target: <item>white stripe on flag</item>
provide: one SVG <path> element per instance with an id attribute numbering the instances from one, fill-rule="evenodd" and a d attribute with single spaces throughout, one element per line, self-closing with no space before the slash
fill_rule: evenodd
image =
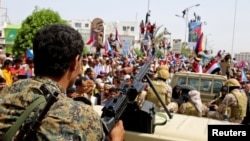
<path id="1" fill-rule="evenodd" d="M 214 64 L 205 72 L 211 74 L 215 69 L 220 68 L 220 67 L 219 63 L 216 63 Z"/>

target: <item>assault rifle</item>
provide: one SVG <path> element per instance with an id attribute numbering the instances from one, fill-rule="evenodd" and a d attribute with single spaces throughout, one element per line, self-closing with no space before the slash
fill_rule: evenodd
<path id="1" fill-rule="evenodd" d="M 138 132 L 149 133 L 153 133 L 154 131 L 154 117 L 155 113 L 154 108 L 155 110 L 154 104 L 148 101 L 144 101 L 144 105 L 141 107 L 137 104 L 135 100 L 138 94 L 144 90 L 145 86 L 145 84 L 141 81 L 145 79 L 146 79 L 151 87 L 152 87 L 157 97 L 161 103 L 164 109 L 167 113 L 170 118 L 172 118 L 172 116 L 157 92 L 152 83 L 148 75 L 148 73 L 150 69 L 151 63 L 154 58 L 151 54 L 151 58 L 144 64 L 140 70 L 140 72 L 135 76 L 131 85 L 126 85 L 126 81 L 119 86 L 119 90 L 122 92 L 117 96 L 115 97 L 103 107 L 102 112 L 101 118 L 103 122 L 104 129 L 106 136 L 112 130 L 118 120 L 122 120 L 125 130 L 138 131 Z"/>
<path id="2" fill-rule="evenodd" d="M 57 95 L 58 97 L 59 93 L 55 91 L 52 92 L 46 88 L 45 84 L 43 84 L 40 88 L 44 95 L 45 97 L 47 94 L 46 102 L 47 102 L 42 110 L 38 116 L 33 120 L 29 122 L 26 122 L 22 128 L 20 130 L 15 140 L 19 140 L 21 139 L 25 141 L 28 140 L 35 140 L 35 136 L 38 129 L 42 123 L 42 121 L 45 117 L 53 104 L 58 100 Z"/>

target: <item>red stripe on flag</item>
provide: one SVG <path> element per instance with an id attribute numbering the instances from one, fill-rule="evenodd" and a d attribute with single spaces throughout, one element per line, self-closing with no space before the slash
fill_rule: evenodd
<path id="1" fill-rule="evenodd" d="M 120 46 L 122 47 L 123 44 L 118 32 L 118 29 L 116 27 L 116 31 L 115 40 L 117 40 Z"/>
<path id="2" fill-rule="evenodd" d="M 205 71 L 203 72 L 210 74 L 215 70 L 219 68 L 220 68 L 220 64 L 216 61 L 214 61 L 207 66 Z"/>
<path id="3" fill-rule="evenodd" d="M 203 51 L 202 42 L 203 44 L 203 33 L 202 33 L 199 38 L 196 45 L 195 49 L 195 53 L 198 54 L 198 53 Z"/>

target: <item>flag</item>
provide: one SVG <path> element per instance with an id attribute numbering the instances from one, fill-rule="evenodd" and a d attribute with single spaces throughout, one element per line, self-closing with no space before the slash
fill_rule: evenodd
<path id="1" fill-rule="evenodd" d="M 108 39 L 107 39 L 104 46 L 105 53 L 106 55 L 112 50 L 110 45 Z"/>
<path id="2" fill-rule="evenodd" d="M 116 28 L 115 40 L 118 41 L 119 44 L 121 48 L 123 44 L 121 39 L 118 33 L 118 29 Z"/>
<path id="3" fill-rule="evenodd" d="M 247 82 L 248 80 L 245 72 L 244 69 L 242 69 L 241 74 L 240 82 Z"/>
<path id="4" fill-rule="evenodd" d="M 220 58 L 222 58 L 222 52 L 223 51 L 219 50 L 216 56 Z"/>
<path id="5" fill-rule="evenodd" d="M 218 61 L 214 61 L 210 63 L 206 68 L 204 72 L 208 74 L 213 74 L 217 71 L 220 70 L 220 65 Z"/>
<path id="6" fill-rule="evenodd" d="M 28 47 L 26 50 L 25 57 L 26 59 L 31 58 L 33 58 L 33 50 L 30 50 Z"/>
<path id="7" fill-rule="evenodd" d="M 197 41 L 196 46 L 194 50 L 197 55 L 198 53 L 203 51 L 202 42 L 203 44 L 203 34 L 202 32 L 198 40 Z"/>
<path id="8" fill-rule="evenodd" d="M 90 45 L 90 44 L 95 42 L 95 34 L 93 33 L 91 37 L 86 44 L 89 45 Z"/>
<path id="9" fill-rule="evenodd" d="M 243 60 L 238 63 L 238 68 L 243 69 L 245 66 L 245 60 L 244 62 Z"/>
<path id="10" fill-rule="evenodd" d="M 192 64 L 193 70 L 194 72 L 198 73 L 202 73 L 202 67 L 198 62 L 194 61 Z"/>

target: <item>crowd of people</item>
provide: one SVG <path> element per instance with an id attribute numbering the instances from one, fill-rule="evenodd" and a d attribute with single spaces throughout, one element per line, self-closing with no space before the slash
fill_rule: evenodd
<path id="1" fill-rule="evenodd" d="M 36 34 L 33 43 L 34 58 L 16 57 L 8 56 L 1 54 L 2 67 L 0 81 L 1 90 L 0 99 L 1 101 L 0 106 L 2 117 L 0 120 L 0 139 L 6 138 L 5 134 L 19 118 L 28 106 L 42 96 L 47 97 L 48 93 L 44 93 L 40 90 L 41 84 L 46 84 L 47 89 L 51 92 L 55 92 L 59 93 L 56 103 L 51 107 L 36 133 L 32 137 L 36 140 L 58 140 L 63 139 L 67 140 L 75 138 L 82 140 L 100 140 L 105 138 L 100 117 L 94 110 L 92 106 L 97 105 L 101 105 L 105 106 L 114 97 L 120 94 L 119 86 L 122 84 L 131 85 L 136 76 L 140 71 L 145 62 L 149 60 L 149 56 L 141 57 L 128 55 L 124 56 L 120 55 L 108 55 L 92 54 L 82 55 L 83 47 L 83 41 L 81 35 L 75 30 L 68 26 L 55 24 L 44 27 Z M 250 83 L 250 73 L 247 64 L 243 65 L 230 58 L 230 54 L 222 54 L 214 56 L 205 51 L 193 57 L 188 58 L 169 52 L 164 58 L 154 58 L 149 69 L 148 74 L 164 103 L 171 112 L 201 117 L 204 116 L 221 120 L 225 120 L 224 113 L 227 113 L 227 117 L 229 121 L 238 123 L 249 124 Z M 208 103 L 201 103 L 200 92 L 194 89 L 187 91 L 181 87 L 177 86 L 173 88 L 170 87 L 171 80 L 176 72 L 183 72 L 204 73 L 207 68 L 212 61 L 224 62 L 224 68 L 220 68 L 213 72 L 219 75 L 225 75 L 228 79 L 225 84 L 221 89 L 221 94 L 212 101 Z M 164 109 L 146 80 L 145 86 L 143 91 L 139 93 L 137 98 L 141 101 L 147 100 L 155 104 L 158 111 L 163 111 Z M 122 121 L 119 121 L 108 136 L 112 140 L 123 140 L 124 136 L 124 130 Z M 28 117 L 26 121 L 33 121 L 39 114 L 39 107 L 37 107 Z M 247 78 L 243 81 L 241 77 L 244 72 Z M 197 66 L 201 66 L 202 69 L 197 71 Z"/>
<path id="2" fill-rule="evenodd" d="M 118 121 L 112 130 L 109 134 L 104 134 L 102 122 L 100 117 L 93 107 L 78 99 L 68 98 L 66 92 L 76 81 L 76 79 L 82 71 L 82 55 L 84 43 L 79 32 L 67 25 L 53 24 L 41 28 L 36 34 L 33 40 L 33 50 L 34 56 L 33 60 L 34 70 L 34 77 L 31 78 L 18 80 L 10 85 L 5 86 L 1 91 L 0 98 L 1 119 L 0 120 L 0 140 L 16 140 L 20 139 L 37 140 L 103 140 L 108 137 L 111 141 L 123 141 L 125 132 L 122 121 Z M 54 97 L 57 96 L 54 100 L 55 103 L 48 103 L 52 102 L 50 97 Z M 8 58 L 3 62 L 10 62 Z M 42 119 L 40 119 L 42 115 L 47 115 Z M 48 109 L 42 107 L 47 107 L 52 106 Z M 12 63 L 9 67 L 11 68 Z"/>

